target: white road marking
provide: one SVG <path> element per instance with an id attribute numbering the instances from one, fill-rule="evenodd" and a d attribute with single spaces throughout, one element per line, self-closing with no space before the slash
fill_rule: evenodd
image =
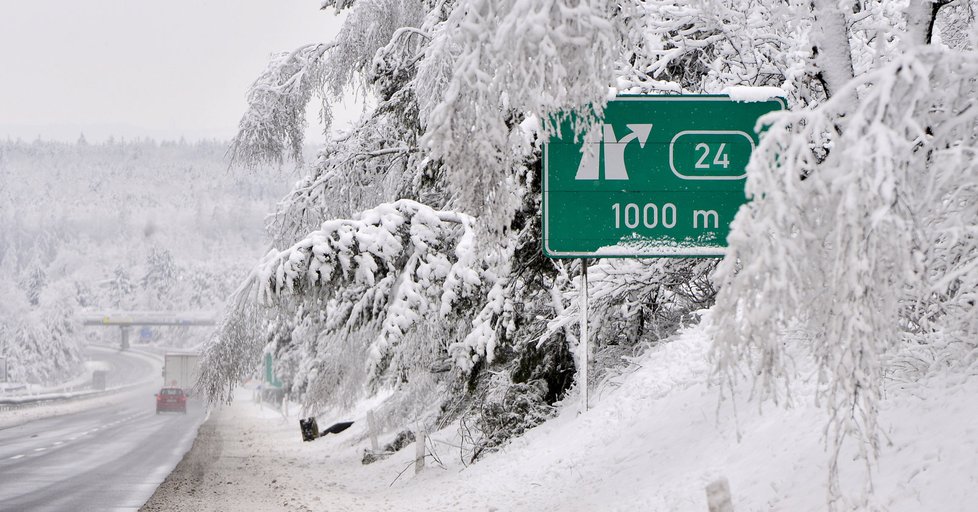
<path id="1" fill-rule="evenodd" d="M 43 451 L 46 450 L 46 447 L 41 447 L 39 448 L 35 448 L 34 451 L 37 452 Z"/>
<path id="2" fill-rule="evenodd" d="M 64 442 L 62 441 L 58 441 L 54 443 L 53 446 L 57 446 L 63 444 Z"/>
<path id="3" fill-rule="evenodd" d="M 17 455 L 10 457 L 10 460 L 14 460 L 19 459 L 24 457 L 24 455 L 22 454 L 18 455 Z"/>

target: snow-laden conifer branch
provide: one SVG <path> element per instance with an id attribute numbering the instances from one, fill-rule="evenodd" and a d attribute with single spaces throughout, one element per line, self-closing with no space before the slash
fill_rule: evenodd
<path id="1" fill-rule="evenodd" d="M 318 227 L 323 219 L 350 217 L 356 212 L 373 207 L 394 197 L 431 200 L 430 195 L 424 196 L 418 193 L 415 184 L 429 170 L 427 161 L 416 146 L 415 141 L 400 121 L 386 116 L 375 116 L 364 120 L 345 138 L 332 142 L 321 154 L 313 172 L 294 186 L 292 191 L 280 202 L 268 225 L 275 244 L 281 246 L 290 245 Z"/>
<path id="2" fill-rule="evenodd" d="M 512 239 L 507 245 L 488 262 L 491 269 L 483 272 L 482 277 L 489 285 L 485 304 L 472 321 L 472 328 L 462 341 L 454 343 L 447 348 L 458 367 L 467 373 L 471 371 L 475 363 L 484 358 L 487 364 L 491 364 L 494 359 L 497 344 L 499 337 L 497 330 L 506 317 L 505 312 L 509 302 L 507 290 L 511 284 L 511 263 L 515 247 Z M 452 302 L 456 301 L 456 294 L 452 292 L 443 299 L 441 311 L 443 315 L 449 311 Z M 460 276 L 468 279 L 472 288 L 480 283 L 475 281 L 476 275 Z M 470 248 L 465 256 L 473 260 Z M 475 261 L 468 261 L 471 266 Z M 470 238 L 468 244 L 474 243 Z"/>
<path id="3" fill-rule="evenodd" d="M 405 28 L 421 25 L 422 9 L 419 0 L 363 0 L 355 3 L 343 1 L 324 4 L 350 10 L 339 37 L 331 44 L 312 44 L 274 56 L 263 73 L 252 85 L 248 94 L 248 109 L 239 123 L 239 129 L 229 149 L 230 161 L 253 167 L 263 164 L 280 165 L 287 156 L 300 162 L 305 125 L 305 109 L 315 94 L 322 99 L 320 115 L 328 132 L 332 122 L 330 99 L 340 99 L 349 85 L 358 84 L 365 87 L 377 75 L 369 72 L 379 49 L 392 43 L 392 34 L 406 34 L 408 42 L 419 39 L 420 30 L 410 31 Z"/>
<path id="4" fill-rule="evenodd" d="M 411 26 L 398 28 L 392 35 L 388 44 L 377 51 L 372 62 L 370 76 L 375 79 L 382 76 L 409 72 L 418 60 L 424 57 L 424 44 L 431 40 L 432 36 L 423 30 Z"/>
<path id="5" fill-rule="evenodd" d="M 209 350 L 219 353 L 240 342 L 238 324 L 262 309 L 284 304 L 306 304 L 315 308 L 324 307 L 316 323 L 324 331 L 354 332 L 368 325 L 376 325 L 377 332 L 373 339 L 366 341 L 366 374 L 370 375 L 389 358 L 390 351 L 423 316 L 448 316 L 457 302 L 466 299 L 483 285 L 484 274 L 480 260 L 474 257 L 474 218 L 458 212 L 436 210 L 414 201 L 403 199 L 364 211 L 353 218 L 329 220 L 287 249 L 270 252 L 254 270 L 236 294 L 233 312 L 227 324 L 228 336 L 220 336 Z M 483 344 L 476 348 L 482 356 L 493 349 Z M 220 387 L 210 386 L 209 391 L 220 391 Z M 249 343 L 253 352 L 258 343 Z M 221 380 L 211 375 L 208 380 Z"/>

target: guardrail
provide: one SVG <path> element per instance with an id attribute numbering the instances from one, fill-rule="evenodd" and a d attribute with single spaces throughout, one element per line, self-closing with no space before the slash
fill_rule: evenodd
<path id="1" fill-rule="evenodd" d="M 89 389 L 74 391 L 67 391 L 67 389 L 74 389 L 90 387 L 92 383 L 78 384 L 72 387 L 68 387 L 59 392 L 24 395 L 14 395 L 6 396 L 0 395 L 0 412 L 12 410 L 24 409 L 97 397 L 114 393 L 124 392 L 137 387 L 147 385 L 157 377 L 151 377 L 136 382 L 107 388 L 103 390 Z M 130 350 L 129 355 L 147 359 L 151 359 L 155 362 L 162 362 L 162 357 L 149 350 Z M 108 350 L 112 350 L 106 347 L 100 347 Z"/>
<path id="2" fill-rule="evenodd" d="M 0 397 L 0 412 L 12 410 L 26 409 L 51 404 L 68 402 L 126 391 L 145 384 L 141 382 L 102 390 L 95 390 L 23 396 Z"/>

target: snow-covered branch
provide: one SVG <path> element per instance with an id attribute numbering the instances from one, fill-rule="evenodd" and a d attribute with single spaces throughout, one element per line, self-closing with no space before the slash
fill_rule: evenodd
<path id="1" fill-rule="evenodd" d="M 321 87 L 324 69 L 324 56 L 336 45 L 312 44 L 274 57 L 260 77 L 253 83 L 248 94 L 248 109 L 239 123 L 239 129 L 228 150 L 232 163 L 256 166 L 264 163 L 281 164 L 286 156 L 301 162 L 302 145 L 306 124 L 305 109 L 313 94 Z"/>
<path id="2" fill-rule="evenodd" d="M 378 330 L 372 340 L 364 340 L 367 356 L 365 372 L 369 375 L 382 370 L 389 360 L 389 353 L 420 319 L 430 315 L 451 316 L 457 303 L 470 297 L 484 283 L 481 262 L 473 256 L 474 218 L 460 212 L 435 210 L 418 202 L 403 199 L 364 211 L 353 218 L 329 220 L 287 249 L 269 253 L 253 271 L 236 294 L 235 306 L 238 311 L 230 316 L 245 318 L 257 308 L 272 308 L 279 305 L 309 304 L 311 317 L 323 332 L 353 333 L 366 327 Z M 233 337 L 219 338 L 212 350 L 221 351 L 238 342 Z M 209 380 L 234 379 L 236 375 L 211 376 Z"/>
<path id="3" fill-rule="evenodd" d="M 437 33 L 429 51 L 432 58 L 421 64 L 414 85 L 417 96 L 437 95 L 440 99 L 430 110 L 422 109 L 425 134 L 422 144 L 451 170 L 447 177 L 454 193 L 466 210 L 486 214 L 485 221 L 504 223 L 513 210 L 502 201 L 511 193 L 504 178 L 525 155 L 513 149 L 514 129 L 526 112 L 540 116 L 567 109 L 577 111 L 589 119 L 594 114 L 589 104 L 599 110 L 607 95 L 606 84 L 611 82 L 616 36 L 614 27 L 610 20 L 611 6 L 604 0 L 542 2 L 518 0 L 463 0 L 457 5 Z"/>

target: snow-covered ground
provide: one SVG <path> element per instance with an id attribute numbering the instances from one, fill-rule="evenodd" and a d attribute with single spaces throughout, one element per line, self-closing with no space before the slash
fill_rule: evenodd
<path id="1" fill-rule="evenodd" d="M 814 407 L 811 383 L 798 382 L 791 410 L 765 405 L 762 410 L 738 396 L 736 421 L 729 400 L 718 407 L 718 391 L 706 384 L 710 368 L 706 360 L 709 343 L 700 327 L 695 327 L 645 356 L 636 369 L 595 399 L 591 410 L 580 416 L 571 398 L 558 416 L 467 468 L 459 458 L 457 426 L 432 434 L 432 445 L 443 466 L 428 459 L 427 467 L 417 476 L 410 467 L 416 451 L 413 445 L 378 463 L 361 465 L 363 450 L 368 447 L 365 417 L 319 417 L 321 429 L 335 420 L 357 420 L 348 431 L 307 443 L 301 441 L 296 415 L 288 418 L 253 401 L 251 391 L 240 390 L 234 403 L 212 415 L 210 437 L 201 437 L 192 452 L 210 454 L 190 470 L 198 477 L 182 485 L 165 482 L 149 510 L 217 510 L 229 503 L 247 503 L 250 510 L 394 510 L 549 511 L 636 510 L 707 511 L 705 486 L 719 477 L 728 478 L 735 511 L 774 510 L 826 510 L 828 457 L 822 433 L 827 420 L 824 410 Z M 870 506 L 893 511 L 974 511 L 978 495 L 978 378 L 952 384 L 947 378 L 907 387 L 889 385 L 880 420 L 885 437 L 878 464 L 873 467 L 874 496 Z M 842 480 L 848 491 L 859 492 L 862 461 L 843 455 Z M 395 433 L 389 432 L 380 442 L 388 442 Z"/>

